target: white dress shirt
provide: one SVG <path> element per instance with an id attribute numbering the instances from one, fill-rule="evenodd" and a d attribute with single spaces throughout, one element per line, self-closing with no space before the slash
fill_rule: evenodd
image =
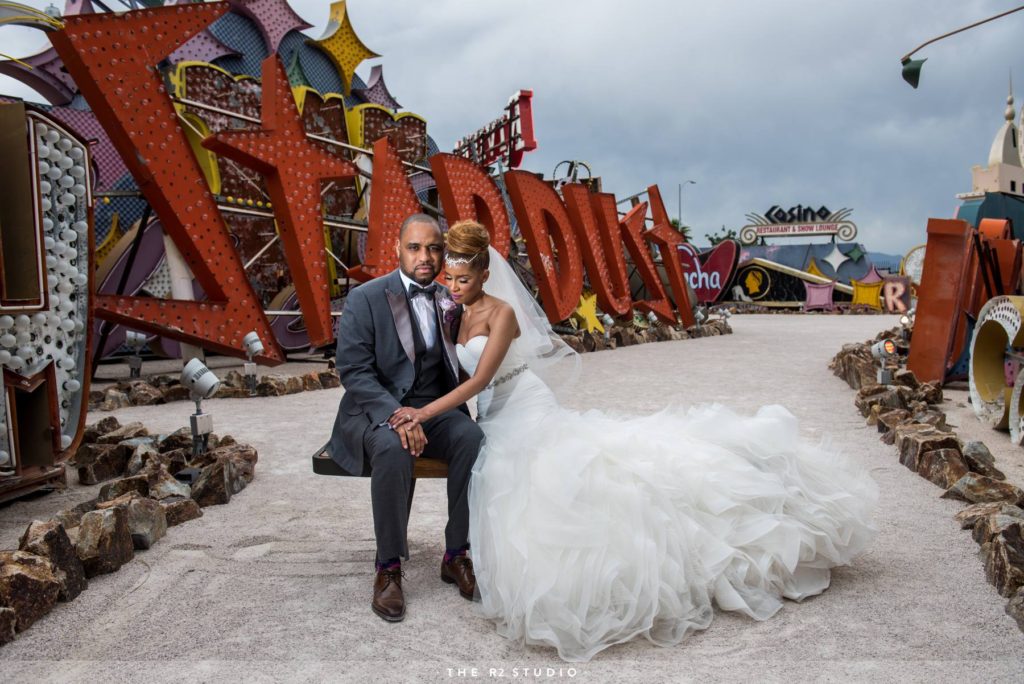
<path id="1" fill-rule="evenodd" d="M 415 319 L 420 331 L 424 343 L 428 349 L 433 347 L 436 343 L 437 333 L 437 321 L 434 298 L 428 295 L 419 295 L 415 296 L 409 296 Z M 400 269 L 399 273 L 408 297 L 412 285 L 420 286 L 407 276 Z"/>

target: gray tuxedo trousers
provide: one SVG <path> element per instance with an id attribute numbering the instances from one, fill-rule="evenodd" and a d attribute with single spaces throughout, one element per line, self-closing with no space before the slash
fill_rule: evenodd
<path id="1" fill-rule="evenodd" d="M 336 364 L 344 391 L 326 453 L 349 474 L 371 477 L 371 501 L 378 557 L 383 560 L 409 556 L 407 545 L 408 509 L 414 459 L 385 422 L 400 405 L 424 406 L 458 384 L 458 364 L 453 341 L 454 331 L 445 323 L 439 303 L 448 291 L 439 286 L 433 306 L 437 319 L 436 349 L 425 349 L 400 274 L 396 271 L 359 286 L 350 292 L 338 326 Z M 423 426 L 429 443 L 420 458 L 439 458 L 448 462 L 448 521 L 445 531 L 446 548 L 459 549 L 468 543 L 469 523 L 468 490 L 471 471 L 484 436 L 464 405 L 429 420 Z M 425 388 L 417 376 L 426 358 L 438 359 L 444 365 L 439 381 Z"/>

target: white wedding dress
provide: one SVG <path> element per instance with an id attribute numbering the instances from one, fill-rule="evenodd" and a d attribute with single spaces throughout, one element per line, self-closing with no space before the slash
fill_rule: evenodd
<path id="1" fill-rule="evenodd" d="M 689 632 L 707 628 L 713 617 L 712 603 L 763 621 L 780 609 L 782 597 L 799 600 L 828 588 L 831 568 L 846 563 L 874 538 L 870 516 L 877 494 L 869 476 L 835 454 L 799 439 L 797 420 L 781 406 L 766 406 L 753 416 L 741 416 L 720 405 L 665 410 L 645 417 L 623 418 L 592 410 L 583 413 L 562 408 L 546 384 L 528 368 L 514 343 L 490 386 L 478 396 L 478 419 L 486 438 L 470 484 L 471 546 L 483 614 L 497 623 L 499 634 L 524 643 L 554 646 L 565 661 L 586 661 L 608 646 L 641 636 L 660 646 L 678 644 Z M 457 348 L 459 362 L 472 375 L 488 338 L 478 335 Z"/>

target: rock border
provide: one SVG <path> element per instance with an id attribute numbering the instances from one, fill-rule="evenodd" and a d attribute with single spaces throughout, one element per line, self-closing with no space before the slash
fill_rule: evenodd
<path id="1" fill-rule="evenodd" d="M 51 611 L 58 602 L 72 601 L 87 588 L 89 578 L 116 571 L 133 559 L 136 551 L 148 549 L 166 534 L 167 528 L 202 516 L 206 506 L 224 504 L 253 481 L 258 455 L 254 447 L 236 442 L 232 437 L 211 435 L 208 451 L 193 457 L 191 435 L 190 428 L 182 428 L 170 434 L 152 436 L 140 422 L 123 425 L 112 415 L 86 427 L 83 442 L 69 465 L 76 468 L 81 485 L 103 484 L 96 498 L 63 510 L 47 521 L 33 520 L 20 539 L 18 550 L 0 551 L 0 646 L 14 640 L 16 636 Z M 192 477 L 175 477 L 182 472 Z"/>
<path id="2" fill-rule="evenodd" d="M 920 383 L 910 370 L 895 371 L 892 385 L 877 384 L 878 367 L 869 350 L 873 343 L 887 338 L 897 340 L 897 346 L 907 351 L 898 328 L 880 333 L 868 342 L 845 345 L 829 364 L 831 370 L 857 392 L 854 403 L 869 425 L 876 426 L 883 442 L 896 447 L 901 464 L 943 489 L 942 498 L 955 499 L 971 504 L 953 516 L 963 529 L 970 529 L 974 540 L 979 544 L 979 555 L 984 564 L 987 579 L 1007 601 L 1006 611 L 1024 632 L 1024 490 L 1006 482 L 1004 474 L 997 469 L 989 449 L 980 441 L 962 441 L 946 423 L 946 415 L 938 406 L 943 400 L 939 383 Z"/>
<path id="3" fill-rule="evenodd" d="M 733 332 L 727 321 L 722 319 L 717 319 L 698 326 L 682 329 L 664 325 L 652 325 L 645 329 L 636 327 L 630 324 L 613 326 L 607 335 L 597 334 L 582 330 L 572 334 L 559 335 L 572 349 L 579 353 L 609 350 L 641 344 L 725 335 Z"/>
<path id="4" fill-rule="evenodd" d="M 190 400 L 189 390 L 180 383 L 180 378 L 173 375 L 162 374 L 145 379 L 121 380 L 104 390 L 91 391 L 89 397 L 89 411 L 109 411 L 132 406 L 158 405 L 176 401 Z M 340 387 L 340 381 L 332 363 L 326 371 L 314 371 L 298 376 L 287 376 L 267 375 L 259 376 L 254 394 L 250 392 L 244 375 L 233 369 L 225 375 L 215 394 L 214 398 L 240 398 L 277 396 Z"/>
<path id="5" fill-rule="evenodd" d="M 607 337 L 585 331 L 560 336 L 576 352 L 582 353 L 655 342 L 678 340 L 732 334 L 732 329 L 725 320 L 715 320 L 683 330 L 663 325 L 653 325 L 646 329 L 635 328 L 631 325 L 615 326 Z M 110 411 L 133 406 L 157 405 L 190 399 L 189 392 L 175 375 L 161 374 L 146 379 L 120 380 L 104 390 L 93 390 L 89 396 L 89 411 Z M 314 371 L 298 376 L 263 375 L 259 377 L 254 393 L 250 392 L 244 375 L 234 370 L 227 372 L 213 398 L 240 398 L 282 396 L 300 392 L 336 388 L 342 386 L 331 360 L 326 371 Z"/>

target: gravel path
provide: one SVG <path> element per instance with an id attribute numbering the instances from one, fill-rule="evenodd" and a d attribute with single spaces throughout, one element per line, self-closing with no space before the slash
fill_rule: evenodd
<path id="1" fill-rule="evenodd" d="M 77 601 L 61 605 L 0 652 L 0 671 L 5 681 L 369 681 L 437 681 L 505 678 L 592 681 L 822 681 L 1022 681 L 1024 636 L 1004 611 L 1005 602 L 986 581 L 975 542 L 951 520 L 963 504 L 938 498 L 941 490 L 899 465 L 893 448 L 882 444 L 853 406 L 853 392 L 827 370 L 827 362 L 843 343 L 863 340 L 895 322 L 891 317 L 746 315 L 732 318 L 735 335 L 648 345 L 584 355 L 584 376 L 568 401 L 573 407 L 649 413 L 668 403 L 722 402 L 749 413 L 766 402 L 787 405 L 811 436 L 830 436 L 834 445 L 869 468 L 881 490 L 877 543 L 851 566 L 835 571 L 830 590 L 801 604 L 791 603 L 767 623 L 720 613 L 708 630 L 669 650 L 636 641 L 604 651 L 590 663 L 569 667 L 549 649 L 523 649 L 504 640 L 437 576 L 446 503 L 442 481 L 422 481 L 417 487 L 410 532 L 412 560 L 406 564 L 407 620 L 387 625 L 369 611 L 374 551 L 367 480 L 313 476 L 308 457 L 328 436 L 341 390 L 308 392 L 281 398 L 212 400 L 205 405 L 214 414 L 216 431 L 256 445 L 260 455 L 256 481 L 226 506 L 206 508 L 204 517 L 171 529 L 165 539 L 114 574 L 95 578 Z M 52 494 L 0 508 L 0 548 L 12 548 L 30 518 L 46 516 L 97 489 L 74 487 L 66 493 Z M 118 410 L 120 421 L 142 420 L 152 431 L 170 431 L 188 423 L 189 403 Z M 1024 480 L 1021 453 L 1003 434 L 977 429 L 1012 480 Z"/>

